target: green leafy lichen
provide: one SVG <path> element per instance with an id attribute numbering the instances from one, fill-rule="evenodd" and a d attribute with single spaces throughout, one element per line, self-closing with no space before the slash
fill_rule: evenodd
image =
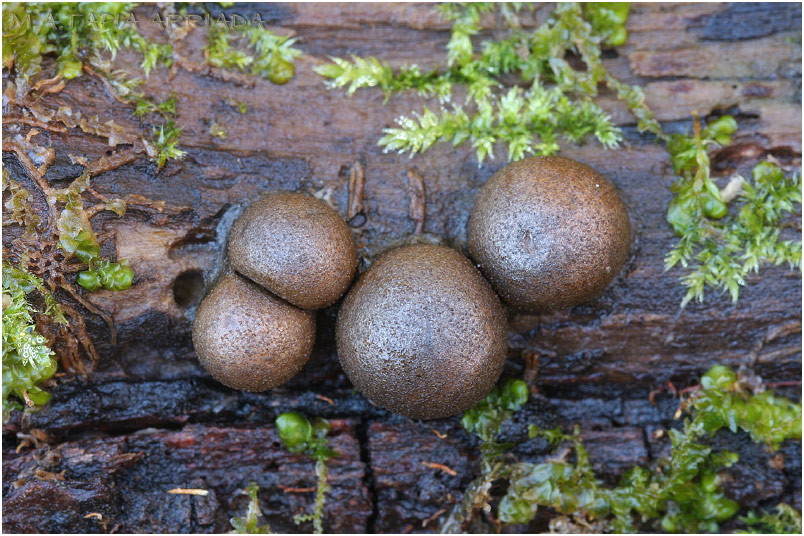
<path id="1" fill-rule="evenodd" d="M 702 128 L 696 114 L 693 137 L 677 134 L 670 137 L 667 146 L 674 169 L 680 178 L 671 186 L 675 196 L 668 206 L 667 220 L 680 239 L 665 258 L 666 271 L 679 264 L 689 271 L 680 279 L 688 290 L 682 302 L 682 308 L 691 300 L 703 301 L 706 287 L 728 291 L 734 301 L 738 300 L 740 288 L 746 284 L 745 277 L 752 272 L 758 272 L 762 263 L 787 264 L 792 268 L 801 268 L 801 241 L 779 239 L 785 219 L 801 204 L 801 177 L 799 172 L 786 177 L 778 165 L 769 161 L 759 163 L 753 170 L 751 181 L 735 176 L 730 183 L 739 188 L 739 194 L 733 198 L 740 207 L 731 210 L 711 176 L 708 148 L 728 144 L 738 125 L 731 116 L 724 116 Z"/>
<path id="2" fill-rule="evenodd" d="M 323 532 L 323 510 L 326 494 L 330 488 L 327 482 L 328 471 L 326 461 L 339 454 L 329 447 L 327 437 L 330 430 L 330 426 L 327 420 L 317 417 L 311 421 L 301 414 L 294 412 L 286 412 L 277 417 L 276 424 L 280 439 L 285 447 L 289 452 L 306 454 L 315 460 L 315 471 L 317 478 L 316 494 L 313 514 L 294 515 L 294 522 L 298 524 L 312 520 L 315 533 L 319 534 Z"/>
<path id="3" fill-rule="evenodd" d="M 36 332 L 36 325 L 32 316 L 34 310 L 27 296 L 37 292 L 44 299 L 45 307 L 43 314 L 50 316 L 57 322 L 67 324 L 60 307 L 46 288 L 41 279 L 21 268 L 16 268 L 4 262 L 2 266 L 3 310 L 2 315 L 3 413 L 5 418 L 11 410 L 21 408 L 20 400 L 30 407 L 47 404 L 51 395 L 41 388 L 41 383 L 51 378 L 57 370 L 57 362 L 46 338 Z"/>
<path id="4" fill-rule="evenodd" d="M 332 59 L 332 63 L 315 68 L 316 72 L 329 79 L 329 87 L 346 87 L 349 94 L 361 88 L 378 86 L 388 97 L 393 93 L 413 88 L 426 97 L 437 96 L 443 107 L 438 114 L 426 106 L 422 112 L 397 118 L 398 127 L 387 129 L 378 143 L 388 151 L 421 153 L 440 141 L 457 145 L 470 141 L 480 162 L 493 155 L 494 143 L 507 143 L 509 160 L 518 160 L 532 154 L 552 154 L 558 151 L 559 135 L 575 143 L 593 135 L 604 147 L 615 147 L 623 140 L 620 131 L 611 122 L 610 118 L 593 100 L 602 81 L 614 89 L 639 119 L 638 128 L 659 134 L 661 130 L 646 106 L 641 92 L 616 80 L 605 69 L 600 60 L 602 42 L 618 42 L 624 38 L 624 23 L 628 13 L 628 5 L 601 5 L 560 3 L 548 21 L 532 32 L 525 31 L 518 24 L 516 13 L 522 9 L 522 4 L 469 3 L 440 5 L 442 15 L 453 22 L 451 37 L 447 47 L 447 67 L 423 72 L 416 66 L 404 66 L 395 72 L 388 63 L 374 58 Z M 499 8 L 510 29 L 510 35 L 503 40 L 483 42 L 480 53 L 475 52 L 471 37 L 478 33 L 481 14 Z M 452 92 L 455 85 L 466 86 L 468 108 L 454 104 L 447 110 L 443 105 L 452 100 Z M 520 84 L 504 91 L 500 76 L 519 75 Z M 585 64 L 585 69 L 574 69 L 565 58 L 568 53 L 577 53 Z M 592 19 L 591 23 L 584 18 L 584 13 Z"/>

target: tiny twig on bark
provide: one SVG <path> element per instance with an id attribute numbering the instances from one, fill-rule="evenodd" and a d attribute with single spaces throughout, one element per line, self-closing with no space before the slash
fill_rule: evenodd
<path id="1" fill-rule="evenodd" d="M 191 495 L 202 496 L 207 496 L 209 493 L 209 491 L 204 489 L 184 488 L 177 488 L 166 491 L 167 493 L 172 494 Z"/>
<path id="2" fill-rule="evenodd" d="M 334 406 L 335 405 L 334 401 L 330 398 L 323 395 L 317 394 L 314 396 L 318 399 L 328 403 L 329 404 Z"/>
<path id="3" fill-rule="evenodd" d="M 279 486 L 283 491 L 285 493 L 305 493 L 317 491 L 315 487 L 307 487 L 303 488 L 297 487 L 286 487 L 280 484 Z"/>
<path id="4" fill-rule="evenodd" d="M 445 439 L 449 436 L 446 434 L 444 434 L 440 432 L 436 429 L 432 429 L 433 433 L 440 439 Z"/>
<path id="5" fill-rule="evenodd" d="M 356 161 L 352 167 L 349 179 L 349 199 L 347 215 L 349 221 L 361 214 L 365 215 L 364 210 L 363 201 L 365 176 L 363 168 L 359 161 Z"/>
<path id="6" fill-rule="evenodd" d="M 65 126 L 51 125 L 32 117 L 16 116 L 10 116 L 3 119 L 4 123 L 9 124 L 22 124 L 58 133 L 66 133 L 67 130 Z"/>
<path id="7" fill-rule="evenodd" d="M 447 512 L 447 509 L 440 509 L 431 516 L 426 519 L 422 521 L 422 528 L 424 528 L 432 521 L 433 521 L 443 514 Z"/>
<path id="8" fill-rule="evenodd" d="M 421 462 L 421 466 L 422 465 L 432 469 L 438 469 L 447 473 L 452 476 L 457 476 L 457 472 L 451 468 L 445 465 L 439 463 L 431 462 Z"/>

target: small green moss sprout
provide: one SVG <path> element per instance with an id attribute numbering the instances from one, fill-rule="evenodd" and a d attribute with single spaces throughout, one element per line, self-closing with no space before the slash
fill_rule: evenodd
<path id="1" fill-rule="evenodd" d="M 162 124 L 159 127 L 153 126 L 153 138 L 151 148 L 155 154 L 155 158 L 158 168 L 162 168 L 169 159 L 182 160 L 187 152 L 177 147 L 183 128 L 176 126 L 175 122 L 171 119 Z"/>
<path id="2" fill-rule="evenodd" d="M 502 460 L 502 455 L 514 445 L 507 443 L 500 443 L 496 440 L 501 424 L 507 420 L 528 401 L 529 391 L 526 383 L 518 379 L 508 378 L 489 393 L 486 397 L 464 413 L 461 422 L 466 430 L 477 435 L 481 441 L 480 449 L 481 455 L 481 474 L 470 483 L 464 492 L 464 499 L 455 504 L 446 517 L 442 519 L 439 528 L 439 533 L 460 533 L 465 522 L 478 510 L 490 508 L 491 494 L 491 486 L 497 480 L 508 476 L 513 467 Z"/>
<path id="3" fill-rule="evenodd" d="M 266 79 L 276 84 L 286 84 L 295 74 L 294 59 L 301 54 L 300 50 L 292 46 L 297 39 L 279 35 L 257 24 L 249 24 L 232 28 L 219 24 L 213 24 L 208 28 L 207 57 L 211 66 L 248 73 Z M 230 42 L 233 37 L 242 39 L 245 50 L 232 46 Z"/>
<path id="4" fill-rule="evenodd" d="M 258 496 L 259 488 L 256 483 L 252 482 L 243 491 L 250 499 L 245 517 L 235 517 L 230 519 L 230 523 L 234 529 L 229 534 L 271 534 L 270 525 L 258 525 L 258 518 L 262 514 L 260 509 Z"/>
<path id="5" fill-rule="evenodd" d="M 315 533 L 319 534 L 323 532 L 323 510 L 326 494 L 330 488 L 327 482 L 328 471 L 326 461 L 339 454 L 329 447 L 327 437 L 330 430 L 330 423 L 325 419 L 316 417 L 311 421 L 301 414 L 294 412 L 287 412 L 279 415 L 276 420 L 276 424 L 280 439 L 285 447 L 289 452 L 306 454 L 315 460 L 315 471 L 317 478 L 316 494 L 313 514 L 294 515 L 294 522 L 298 524 L 305 522 L 312 521 Z"/>
<path id="6" fill-rule="evenodd" d="M 738 533 L 773 534 L 802 534 L 802 518 L 801 514 L 788 504 L 780 503 L 775 508 L 773 513 L 769 512 L 759 514 L 754 511 L 750 511 L 746 516 L 740 518 L 748 527 L 746 530 L 738 531 Z"/>

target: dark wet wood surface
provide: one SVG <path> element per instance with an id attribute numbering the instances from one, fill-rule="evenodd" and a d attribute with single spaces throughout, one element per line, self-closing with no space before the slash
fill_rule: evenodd
<path id="1" fill-rule="evenodd" d="M 424 233 L 462 250 L 469 212 L 480 186 L 504 164 L 505 147 L 496 148 L 496 159 L 478 166 L 471 148 L 439 146 L 413 158 L 383 153 L 375 142 L 397 116 L 437 105 L 412 94 L 395 95 L 384 106 L 381 91 L 362 90 L 349 97 L 341 90 L 328 90 L 312 69 L 331 55 L 375 55 L 397 65 L 414 62 L 429 68 L 443 61 L 449 28 L 427 4 L 273 4 L 242 9 L 300 37 L 295 79 L 281 87 L 260 79 L 229 79 L 201 68 L 204 33 L 193 32 L 175 45 L 183 66 L 154 71 L 142 88 L 156 100 L 176 92 L 185 159 L 159 171 L 144 155 L 92 179 L 96 190 L 111 197 L 138 194 L 168 203 L 162 214 L 131 207 L 123 219 L 107 212 L 93 220 L 96 229 L 112 235 L 108 250 L 130 260 L 136 278 L 130 290 L 118 293 L 99 291 L 85 296 L 115 319 L 119 343 L 112 348 L 104 321 L 84 311 L 102 360 L 88 378 L 61 377 L 51 404 L 39 413 L 13 418 L 3 429 L 3 512 L 6 531 L 210 532 L 228 530 L 228 517 L 244 513 L 247 500 L 236 492 L 253 479 L 261 486 L 261 506 L 275 531 L 294 531 L 290 516 L 312 509 L 313 492 L 286 492 L 315 485 L 312 462 L 281 450 L 272 423 L 278 412 L 296 410 L 333 419 L 338 460 L 333 461 L 324 528 L 339 532 L 431 532 L 438 522 L 429 518 L 455 501 L 478 470 L 476 442 L 461 430 L 458 418 L 418 423 L 390 415 L 353 392 L 333 352 L 336 305 L 318 314 L 317 344 L 305 371 L 283 387 L 264 394 L 238 393 L 215 383 L 198 364 L 189 337 L 195 308 L 221 266 L 229 224 L 239 208 L 273 189 L 306 190 L 332 203 L 345 218 L 350 206 L 349 177 L 357 161 L 363 170 L 362 215 L 351 219 L 364 268 L 376 254 L 407 239 L 422 224 Z M 625 107 L 604 90 L 599 100 L 625 131 L 627 147 L 607 152 L 591 141 L 579 147 L 563 142 L 561 154 L 594 166 L 620 188 L 635 229 L 631 259 L 606 292 L 593 302 L 549 316 L 510 314 L 508 376 L 528 374 L 539 393 L 507 433 L 524 440 L 527 421 L 546 426 L 581 424 L 595 467 L 608 479 L 663 452 L 652 431 L 672 425 L 676 402 L 663 394 L 650 406 L 648 392 L 670 380 L 686 386 L 713 364 L 750 365 L 768 382 L 801 379 L 801 275 L 779 266 L 751 276 L 736 306 L 727 296 L 709 292 L 705 303 L 678 310 L 684 292 L 676 270 L 664 273 L 663 258 L 675 239 L 664 218 L 673 176 L 666 150 L 638 134 Z M 668 130 L 690 129 L 690 112 L 734 114 L 741 128 L 733 143 L 712 157 L 717 174 L 746 173 L 759 158 L 770 154 L 786 164 L 801 165 L 800 6 L 789 4 L 636 4 L 628 21 L 629 39 L 604 61 L 615 77 L 644 86 L 649 103 Z M 109 120 L 130 140 L 148 132 L 93 76 L 83 76 L 38 102 L 43 109 L 80 111 L 93 128 L 71 128 L 65 133 L 43 131 L 32 140 L 57 152 L 45 179 L 61 188 L 84 170 L 70 155 L 93 161 L 124 146 L 109 146 Z M 739 436 L 740 462 L 731 494 L 747 507 L 787 500 L 800 508 L 800 442 L 785 445 L 783 470 L 768 465 L 767 455 Z M 41 429 L 52 445 L 14 452 L 18 439 Z M 531 441 L 513 451 L 523 459 L 540 459 L 548 448 Z M 208 497 L 167 495 L 168 488 L 208 488 Z M 15 157 L 4 152 L 4 163 L 15 178 L 26 181 Z M 549 10 L 544 7 L 523 18 L 524 25 L 538 24 Z M 418 180 L 411 187 L 410 170 L 422 178 L 425 214 L 421 217 Z M 116 66 L 136 65 L 137 55 L 120 52 Z M 226 140 L 209 135 L 211 122 L 225 126 Z M 494 36 L 496 20 L 488 19 L 480 38 Z M 249 111 L 240 115 L 231 102 L 245 102 Z M 426 464 L 445 464 L 456 476 Z M 103 523 L 85 514 L 102 513 Z"/>

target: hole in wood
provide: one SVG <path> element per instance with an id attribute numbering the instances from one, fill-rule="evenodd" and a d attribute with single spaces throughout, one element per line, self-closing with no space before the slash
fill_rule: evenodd
<path id="1" fill-rule="evenodd" d="M 183 309 L 189 308 L 199 302 L 203 295 L 204 289 L 204 280 L 202 271 L 195 269 L 184 272 L 178 275 L 174 281 L 173 288 L 174 299 L 177 306 Z"/>

